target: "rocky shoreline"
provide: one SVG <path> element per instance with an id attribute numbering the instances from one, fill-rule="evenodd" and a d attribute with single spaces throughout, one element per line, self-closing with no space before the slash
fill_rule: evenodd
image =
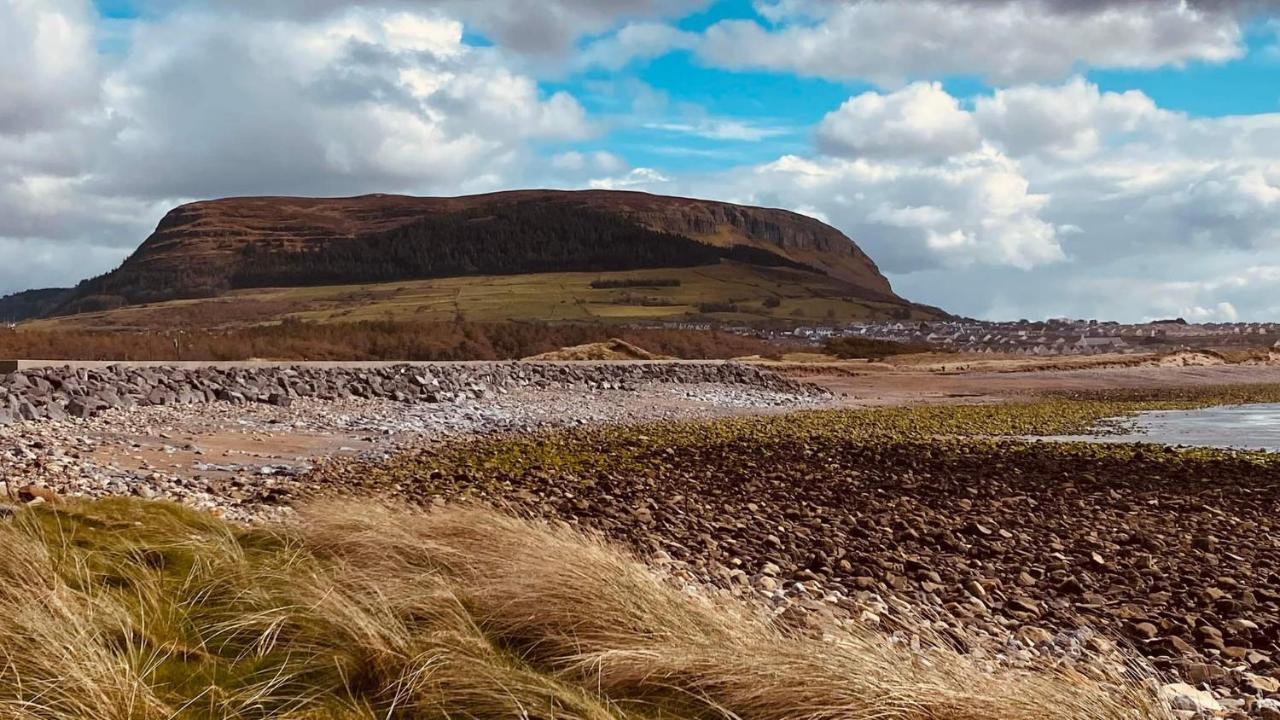
<path id="1" fill-rule="evenodd" d="M 239 405 L 261 403 L 285 407 L 301 397 L 322 400 L 380 399 L 398 402 L 435 403 L 480 400 L 519 389 L 612 390 L 632 391 L 649 384 L 714 384 L 741 386 L 814 397 L 826 394 L 820 389 L 747 364 L 722 362 L 542 363 L 499 362 L 491 363 L 445 363 L 372 367 L 276 366 L 147 367 L 115 365 L 99 369 L 60 367 L 25 370 L 0 376 L 0 426 L 15 422 L 91 417 L 107 410 L 154 406 L 175 406 L 220 403 Z"/>
<path id="2" fill-rule="evenodd" d="M 958 644 L 998 665 L 1059 666 L 1105 678 L 1130 671 L 1137 656 L 1179 717 L 1280 718 L 1280 547 L 1275 539 L 1280 464 L 1261 454 L 993 440 L 999 435 L 1052 434 L 1136 407 L 1133 403 L 1057 399 L 1036 404 L 793 412 L 831 405 L 823 390 L 751 367 L 727 363 L 534 364 L 481 363 L 367 368 L 284 367 L 44 369 L 0 377 L 5 409 L 14 401 L 58 410 L 0 426 L 0 469 L 12 502 L 56 502 L 59 496 L 165 498 L 244 522 L 288 517 L 294 504 L 333 494 L 423 504 L 475 500 L 600 531 L 682 578 L 771 605 L 780 621 L 815 632 L 830 622 L 877 626 L 906 644 Z M 1217 390 L 1225 402 L 1271 397 L 1265 389 Z M 120 403 L 104 407 L 83 400 L 112 394 Z M 73 403 L 85 404 L 89 418 L 65 412 Z"/>
<path id="3" fill-rule="evenodd" d="M 958 645 L 1002 664 L 1043 664 L 1127 674 L 1136 656 L 1180 717 L 1280 718 L 1280 546 L 1275 539 L 1280 465 L 1257 454 L 1193 454 L 1135 446 L 1106 447 L 1011 441 L 895 439 L 877 427 L 918 425 L 920 414 L 890 412 L 820 413 L 656 427 L 589 428 L 567 434 L 501 439 L 402 456 L 376 466 L 337 464 L 319 469 L 303 491 L 397 498 L 420 504 L 477 500 L 590 528 L 691 576 L 773 604 L 782 619 L 803 624 L 845 621 L 878 625 L 908 642 Z"/>
<path id="4" fill-rule="evenodd" d="M 326 399 L 303 396 L 282 401 L 208 402 L 105 408 L 86 418 L 64 416 L 17 421 L 0 427 L 0 472 L 11 503 L 22 499 L 19 490 L 31 486 L 63 495 L 86 497 L 130 496 L 170 500 L 240 521 L 268 520 L 289 514 L 295 488 L 314 467 L 333 457 L 379 463 L 400 452 L 458 437 L 472 437 L 553 428 L 711 417 L 748 413 L 783 412 L 826 402 L 822 393 L 768 374 L 737 373 L 735 368 L 693 365 L 713 377 L 735 378 L 756 384 L 688 382 L 699 376 L 681 369 L 674 376 L 687 382 L 618 382 L 615 374 L 545 387 L 507 387 L 484 382 L 435 402 L 349 396 Z"/>

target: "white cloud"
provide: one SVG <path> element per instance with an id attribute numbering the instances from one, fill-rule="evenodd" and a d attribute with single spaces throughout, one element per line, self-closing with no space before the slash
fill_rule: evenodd
<path id="1" fill-rule="evenodd" d="M 897 85 L 913 79 L 973 73 L 1000 84 L 1065 79 L 1081 63 L 1096 67 L 1150 68 L 1196 61 L 1220 62 L 1239 57 L 1243 51 L 1240 23 L 1232 14 L 1203 11 L 1184 3 L 1125 3 L 1061 13 L 1043 1 L 965 3 L 936 0 L 913 2 L 835 2 L 828 0 L 767 0 L 758 4 L 765 16 L 778 25 L 769 28 L 751 20 L 723 20 L 708 29 L 698 52 L 709 62 L 728 68 L 765 68 L 835 79 L 869 79 L 884 85 Z"/>
<path id="2" fill-rule="evenodd" d="M 1280 311 L 1280 114 L 1201 119 L 1160 108 L 1142 92 L 1110 93 L 1073 74 L 1084 65 L 1140 67 L 1229 58 L 1240 50 L 1239 24 L 1224 0 L 1180 3 L 971 0 L 914 2 L 779 0 L 759 5 L 771 24 L 720 23 L 702 38 L 653 22 L 691 7 L 674 0 L 553 0 L 548 4 L 443 0 L 220 2 L 192 10 L 170 6 L 111 29 L 112 55 L 99 56 L 89 0 L 0 0 L 0 291 L 75 279 L 106 269 L 140 241 L 169 206 L 189 198 L 261 193 L 344 194 L 376 191 L 453 194 L 530 185 L 638 189 L 789 208 L 826 220 L 851 235 L 887 270 L 902 294 L 971 315 L 1250 318 Z M 616 68 L 696 42 L 703 58 L 734 67 L 758 66 L 829 77 L 871 77 L 895 89 L 851 97 L 812 128 L 785 128 L 781 122 L 719 115 L 672 99 L 623 72 L 596 72 L 581 90 L 599 114 L 591 117 L 573 95 L 543 92 L 533 69 Z M 597 133 L 609 125 L 664 134 L 635 169 L 617 153 L 582 148 Z M 973 72 L 1011 85 L 974 98 L 954 98 L 937 84 L 909 80 Z M 657 158 L 697 154 L 699 172 L 674 172 Z M 475 31 L 496 41 L 496 48 L 468 44 Z M 760 147 L 770 148 L 772 162 L 756 163 Z M 687 135 L 720 142 L 690 144 Z M 812 130 L 813 148 L 798 144 Z"/>
<path id="3" fill-rule="evenodd" d="M 1029 269 L 1065 259 L 1055 228 L 1039 216 L 1047 198 L 1032 193 L 1015 162 L 989 147 L 936 163 L 785 157 L 757 169 L 737 186 L 756 200 L 767 204 L 815 207 L 853 237 L 887 270 L 901 272 L 939 266 L 964 267 L 979 263 Z M 745 188 L 768 188 L 763 193 Z"/>
<path id="4" fill-rule="evenodd" d="M 600 67 L 605 69 L 618 70 L 635 61 L 652 59 L 677 49 L 686 50 L 694 48 L 698 42 L 698 36 L 693 33 L 682 31 L 668 25 L 650 22 L 628 24 L 614 33 L 595 40 L 576 56 L 574 65 L 580 68 Z"/>
<path id="5" fill-rule="evenodd" d="M 992 96 L 978 98 L 974 115 L 984 134 L 1016 156 L 1042 152 L 1054 153 L 1078 159 L 1096 153 L 1101 147 L 1103 138 L 1134 132 L 1141 128 L 1148 131 L 1159 124 L 1172 119 L 1172 114 L 1158 109 L 1151 99 L 1139 91 L 1102 93 L 1096 85 L 1077 77 L 1060 86 L 1031 85 L 997 90 Z"/>
<path id="6" fill-rule="evenodd" d="M 547 0 L 538 3 L 525 0 L 493 0 L 482 2 L 475 0 L 414 0 L 419 4 L 435 5 L 471 23 L 494 38 L 501 47 L 532 54 L 564 54 L 569 52 L 578 38 L 605 32 L 628 20 L 660 18 L 692 12 L 708 4 L 709 0 Z"/>
<path id="7" fill-rule="evenodd" d="M 576 151 L 569 151 L 552 156 L 550 163 L 551 170 L 574 173 L 589 172 L 617 173 L 626 167 L 626 162 L 620 157 L 612 153 L 604 151 L 599 151 L 587 153 Z"/>
<path id="8" fill-rule="evenodd" d="M 778 207 L 803 207 L 849 234 L 887 271 L 902 294 L 964 314 L 988 317 L 1043 317 L 1063 315 L 1129 319 L 1186 315 L 1208 318 L 1257 318 L 1280 312 L 1274 293 L 1280 266 L 1280 114 L 1199 119 L 1161 109 L 1143 93 L 1105 93 L 1084 80 L 1072 79 L 1060 85 L 1016 86 L 961 104 L 928 85 L 855 98 L 828 117 L 875 118 L 845 131 L 861 148 L 842 147 L 819 133 L 816 153 L 784 155 L 773 162 L 705 177 L 671 179 L 675 192 Z M 934 95 L 928 104 L 945 109 L 951 127 L 978 129 L 976 141 L 956 142 L 954 155 L 939 151 L 936 131 L 904 132 L 900 121 L 915 95 Z M 871 109 L 849 114 L 849 106 Z"/>
<path id="9" fill-rule="evenodd" d="M 790 130 L 786 128 L 765 126 L 746 121 L 723 118 L 708 118 L 704 117 L 691 120 L 648 122 L 643 126 L 649 129 L 660 130 L 680 134 L 692 135 L 712 140 L 726 141 L 757 142 L 761 140 L 788 134 Z"/>
<path id="10" fill-rule="evenodd" d="M 655 169 L 646 167 L 638 167 L 621 176 L 591 179 L 587 186 L 594 189 L 617 190 L 624 190 L 641 189 L 654 190 L 657 186 L 669 183 L 671 179 Z"/>
<path id="11" fill-rule="evenodd" d="M 607 32 L 627 22 L 657 19 L 694 12 L 711 0 L 541 0 L 537 3 L 526 0 L 386 0 L 356 3 L 340 0 L 217 0 L 216 7 L 223 12 L 232 12 L 254 18 L 283 19 L 312 23 L 346 13 L 354 6 L 376 6 L 406 11 L 415 14 L 440 13 L 460 20 L 483 33 L 503 49 L 532 56 L 562 56 L 570 53 L 578 39 Z M 160 12 L 182 8 L 186 0 L 139 0 L 149 9 Z"/>
<path id="12" fill-rule="evenodd" d="M 978 149 L 981 141 L 977 126 L 970 114 L 961 109 L 957 100 L 945 92 L 939 83 L 916 83 L 890 95 L 868 92 L 848 100 L 838 109 L 828 114 L 818 126 L 816 135 L 819 146 L 827 154 L 851 157 L 893 158 L 903 157 L 944 158 Z"/>
<path id="13" fill-rule="evenodd" d="M 68 114 L 90 106 L 97 95 L 97 67 L 92 28 L 92 7 L 87 0 L 6 0 L 0 3 L 0 135 L 29 132 L 62 124 Z"/>
<path id="14" fill-rule="evenodd" d="M 460 23 L 434 14 L 357 9 L 304 20 L 281 18 L 246 22 L 240 17 L 203 11 L 170 13 L 133 23 L 127 51 L 99 76 L 92 51 L 75 55 L 58 43 L 80 71 L 40 65 L 50 79 L 89 77 L 92 90 L 76 93 L 70 106 L 53 91 L 9 112 L 14 67 L 28 71 L 34 61 L 0 67 L 0 241 L 13 248 L 43 242 L 43 253 L 5 254 L 11 272 L 0 291 L 20 289 L 9 284 L 31 267 L 31 278 L 46 278 L 56 256 L 63 258 L 61 283 L 106 270 L 142 240 L 166 209 L 183 200 L 247 194 L 355 194 L 375 191 L 454 194 L 518 186 L 529 167 L 543 163 L 531 144 L 579 140 L 595 132 L 581 106 L 567 93 L 544 94 L 534 79 L 508 66 L 498 51 L 465 45 Z M 7 29 L 3 19 L 34 17 L 56 4 L 0 0 L 0 35 Z M 626 164 L 604 155 L 593 157 L 593 173 L 619 173 Z M 72 36 L 92 36 L 84 27 Z M 13 49 L 0 44 L 0 57 Z"/>
<path id="15" fill-rule="evenodd" d="M 250 24 L 206 14 L 174 15 L 157 24 L 140 24 L 133 46 L 137 49 L 110 78 L 110 111 L 126 124 L 110 141 L 112 166 L 97 168 L 115 191 L 145 197 L 199 197 L 280 192 L 327 194 L 405 189 L 454 189 L 465 183 L 500 176 L 518 163 L 524 139 L 579 139 L 590 132 L 583 109 L 566 93 L 542 97 L 535 81 L 501 65 L 495 54 L 463 45 L 458 23 L 438 18 L 354 11 L 311 24 L 282 20 Z"/>
<path id="16" fill-rule="evenodd" d="M 405 12 L 392 14 L 381 21 L 381 27 L 384 46 L 393 51 L 412 51 L 428 53 L 438 57 L 452 57 L 462 53 L 463 24 L 454 20 L 423 16 Z M 366 39 L 368 35 L 354 31 L 353 35 Z"/>
<path id="17" fill-rule="evenodd" d="M 1227 302 L 1221 302 L 1211 308 L 1196 306 L 1183 309 L 1182 316 L 1187 320 L 1193 322 L 1236 322 L 1239 318 L 1239 314 L 1233 305 Z"/>

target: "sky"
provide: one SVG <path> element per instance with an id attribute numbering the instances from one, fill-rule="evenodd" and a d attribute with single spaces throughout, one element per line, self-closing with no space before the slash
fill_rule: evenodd
<path id="1" fill-rule="evenodd" d="M 1135 321 L 1178 316 L 1201 322 L 1280 320 L 1280 10 L 1273 3 L 1230 0 L 175 0 L 0 0 L 0 293 L 67 284 L 114 269 L 171 208 L 191 200 L 248 195 L 462 194 L 523 187 L 630 189 L 785 208 L 821 219 L 844 231 L 874 258 L 902 296 L 968 316 L 989 319 L 1079 317 Z"/>

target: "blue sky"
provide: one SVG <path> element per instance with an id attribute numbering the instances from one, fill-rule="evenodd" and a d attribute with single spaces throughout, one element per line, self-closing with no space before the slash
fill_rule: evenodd
<path id="1" fill-rule="evenodd" d="M 624 69 L 627 79 L 644 83 L 676 106 L 684 104 L 702 109 L 709 116 L 730 118 L 781 131 L 768 142 L 727 142 L 687 136 L 679 143 L 688 153 L 678 153 L 671 147 L 672 133 L 624 127 L 582 148 L 621 150 L 640 163 L 676 170 L 704 171 L 719 166 L 762 161 L 805 146 L 808 133 L 828 112 L 852 95 L 877 89 L 874 83 L 854 77 L 838 81 L 781 71 L 727 70 L 700 60 L 693 51 L 676 50 L 655 59 L 639 61 Z M 1280 112 L 1280 53 L 1276 52 L 1276 28 L 1274 19 L 1254 17 L 1241 26 L 1245 35 L 1242 58 L 1225 62 L 1194 61 L 1148 69 L 1077 68 L 1079 74 L 1110 93 L 1137 89 L 1152 98 L 1160 107 L 1201 117 Z M 571 91 L 589 109 L 604 116 L 630 110 L 615 97 L 602 96 L 594 86 L 617 79 L 618 73 L 610 69 L 576 73 L 571 78 L 546 82 L 547 89 Z M 766 23 L 748 0 L 720 2 L 672 23 L 676 27 L 697 33 L 725 19 L 749 19 Z M 998 87 L 975 75 L 940 75 L 910 79 L 939 81 L 949 93 L 966 102 L 975 96 L 988 95 Z"/>
<path id="2" fill-rule="evenodd" d="M 783 207 L 828 221 L 863 246 L 907 297 L 980 317 L 1076 315 L 1130 319 L 1174 315 L 1203 320 L 1280 318 L 1280 58 L 1280 20 L 1247 0 L 1095 0 L 1085 9 L 1070 0 L 783 0 L 278 0 L 0 0 L 0 256 L 0 292 L 70 282 L 111 268 L 134 248 L 168 209 L 183 201 L 234 194 L 457 194 L 529 186 L 630 189 Z"/>
<path id="3" fill-rule="evenodd" d="M 1164 67 L 1152 70 L 1088 70 L 1087 76 L 1105 90 L 1117 91 L 1138 89 L 1150 96 L 1162 107 L 1207 117 L 1242 114 L 1269 113 L 1280 111 L 1280 53 L 1276 53 L 1277 41 L 1274 21 L 1256 19 L 1246 26 L 1246 52 L 1241 59 L 1224 63 L 1192 62 L 1182 67 Z"/>

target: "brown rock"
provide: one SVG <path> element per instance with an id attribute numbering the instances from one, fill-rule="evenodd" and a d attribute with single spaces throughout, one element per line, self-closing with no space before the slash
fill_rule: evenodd
<path id="1" fill-rule="evenodd" d="M 987 594 L 986 590 L 982 584 L 976 580 L 968 580 L 963 585 L 964 589 L 971 595 L 984 600 L 987 598 Z"/>
<path id="2" fill-rule="evenodd" d="M 1173 655 L 1191 655 L 1195 654 L 1195 650 L 1192 645 L 1182 638 L 1176 635 L 1170 635 L 1155 641 L 1153 645 Z"/>
<path id="3" fill-rule="evenodd" d="M 1155 638 L 1158 634 L 1158 629 L 1154 624 L 1147 622 L 1140 622 L 1130 625 L 1129 629 L 1131 634 L 1136 637 L 1143 640 L 1150 640 Z"/>
<path id="4" fill-rule="evenodd" d="M 1262 676 L 1250 673 L 1244 673 L 1244 680 L 1245 685 L 1256 692 L 1266 694 L 1270 694 L 1280 692 L 1280 681 L 1275 678 L 1266 676 Z"/>
<path id="5" fill-rule="evenodd" d="M 1196 662 L 1183 662 L 1178 665 L 1181 674 L 1185 680 L 1192 684 L 1197 685 L 1218 683 L 1226 678 L 1228 674 L 1224 668 L 1209 664 Z"/>
<path id="6" fill-rule="evenodd" d="M 1059 592 L 1067 594 L 1078 595 L 1084 593 L 1085 589 L 1082 583 L 1075 576 L 1068 576 L 1058 587 Z"/>
<path id="7" fill-rule="evenodd" d="M 51 504 L 60 502 L 62 498 L 53 490 L 44 486 L 32 485 L 25 485 L 16 492 L 19 500 L 25 503 L 30 503 L 37 500 Z"/>
<path id="8" fill-rule="evenodd" d="M 1251 651 L 1247 648 L 1236 646 L 1228 646 L 1222 650 L 1222 656 L 1235 660 L 1245 660 Z"/>
<path id="9" fill-rule="evenodd" d="M 1053 634 L 1042 628 L 1034 626 L 1024 626 L 1016 631 L 1016 636 L 1023 642 L 1028 645 L 1033 647 L 1052 644 L 1053 640 Z"/>

